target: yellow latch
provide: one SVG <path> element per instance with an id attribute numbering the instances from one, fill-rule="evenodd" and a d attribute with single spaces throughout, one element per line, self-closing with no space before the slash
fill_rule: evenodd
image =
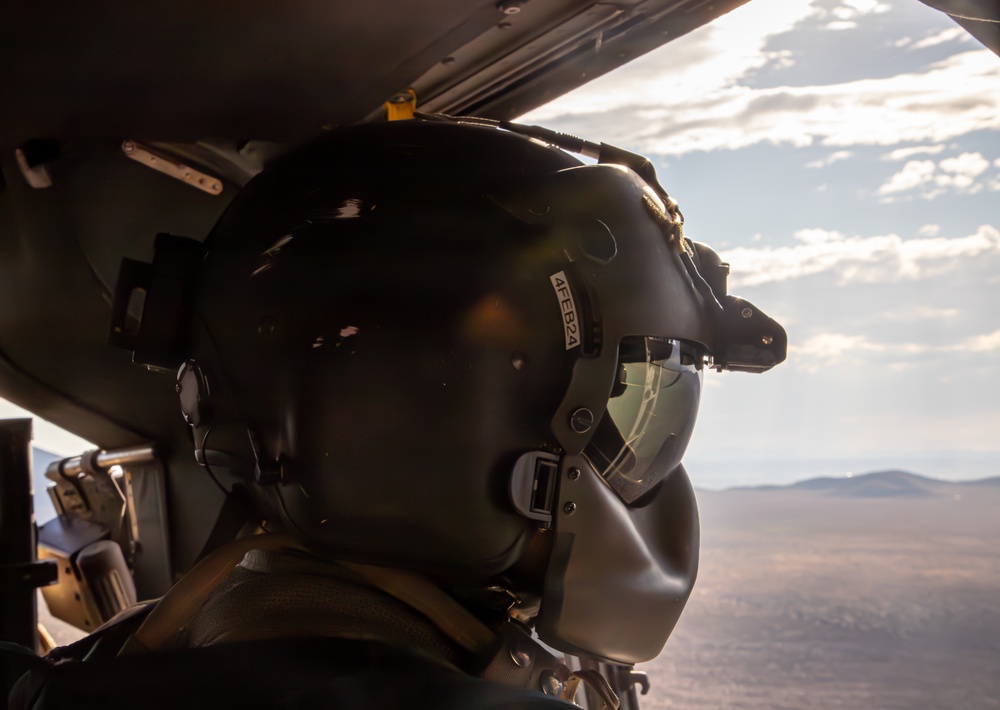
<path id="1" fill-rule="evenodd" d="M 393 95 L 385 104 L 388 121 L 413 119 L 416 108 L 416 97 L 415 93 L 411 88 Z"/>

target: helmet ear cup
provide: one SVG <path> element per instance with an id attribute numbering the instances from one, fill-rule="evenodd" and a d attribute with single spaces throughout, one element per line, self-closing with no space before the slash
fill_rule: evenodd
<path id="1" fill-rule="evenodd" d="M 277 481 L 278 463 L 270 461 L 263 455 L 259 437 L 254 429 L 246 427 L 245 423 L 234 421 L 213 421 L 213 404 L 208 377 L 196 360 L 189 359 L 179 368 L 176 387 L 182 415 L 186 423 L 192 428 L 196 442 L 195 458 L 200 465 L 221 467 L 234 472 L 252 473 L 256 482 L 265 485 Z M 221 448 L 208 449 L 208 439 L 213 430 L 214 423 L 216 445 L 221 444 Z M 245 454 L 252 454 L 252 458 L 247 458 Z"/>
<path id="2" fill-rule="evenodd" d="M 181 412 L 187 424 L 192 427 L 206 426 L 210 423 L 211 407 L 210 391 L 208 381 L 203 371 L 196 361 L 189 359 L 180 367 L 177 377 L 176 391 L 179 397 Z"/>

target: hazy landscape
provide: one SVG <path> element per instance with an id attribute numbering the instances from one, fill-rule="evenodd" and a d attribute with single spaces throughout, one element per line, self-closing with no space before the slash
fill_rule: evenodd
<path id="1" fill-rule="evenodd" d="M 652 679 L 651 693 L 642 699 L 644 708 L 1000 708 L 1000 477 L 969 483 L 940 482 L 897 470 L 844 478 L 815 479 L 790 486 L 698 491 L 702 523 L 702 560 L 698 583 L 681 621 L 660 658 L 644 667 Z"/>
<path id="2" fill-rule="evenodd" d="M 660 658 L 644 667 L 653 681 L 650 694 L 642 698 L 642 708 L 720 708 L 755 709 L 846 708 L 898 710 L 1000 708 L 1000 477 L 971 483 L 940 482 L 897 470 L 850 477 L 815 479 L 788 486 L 698 492 L 702 526 L 702 555 L 699 579 L 685 613 Z M 48 617 L 45 622 L 62 643 L 80 633 Z"/>

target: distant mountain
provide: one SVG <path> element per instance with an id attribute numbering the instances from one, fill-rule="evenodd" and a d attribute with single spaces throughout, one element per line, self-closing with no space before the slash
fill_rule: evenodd
<path id="1" fill-rule="evenodd" d="M 791 485 L 792 489 L 823 491 L 833 495 L 852 497 L 926 497 L 936 495 L 938 485 L 944 482 L 901 470 L 888 470 L 841 478 L 817 478 L 804 481 Z"/>
<path id="2" fill-rule="evenodd" d="M 1000 476 L 996 476 L 983 479 L 967 481 L 956 482 L 956 485 L 983 486 L 995 486 L 1000 487 Z"/>
<path id="3" fill-rule="evenodd" d="M 785 486 L 774 485 L 732 488 L 728 490 L 773 490 L 806 491 L 840 497 L 874 498 L 895 497 L 918 498 L 946 495 L 955 495 L 958 491 L 969 487 L 978 486 L 1000 487 L 1000 477 L 994 477 L 973 481 L 952 482 L 935 479 L 902 470 L 886 470 L 845 477 L 824 477 L 809 479 Z"/>

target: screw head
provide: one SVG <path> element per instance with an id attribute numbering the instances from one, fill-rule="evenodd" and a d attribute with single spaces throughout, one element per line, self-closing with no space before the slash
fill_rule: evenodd
<path id="1" fill-rule="evenodd" d="M 569 470 L 567 474 L 568 478 L 573 481 L 578 480 L 580 476 L 580 470 L 574 467 Z"/>
<path id="2" fill-rule="evenodd" d="M 753 309 L 749 307 L 742 308 L 741 314 L 744 319 L 750 319 L 753 315 Z"/>
<path id="3" fill-rule="evenodd" d="M 570 421 L 570 426 L 574 432 L 582 434 L 588 432 L 592 427 L 594 423 L 594 415 L 589 409 L 582 407 L 577 409 L 571 414 Z"/>
<path id="4" fill-rule="evenodd" d="M 512 644 L 509 650 L 510 655 L 515 664 L 520 667 L 525 668 L 530 667 L 532 660 L 530 649 L 528 648 L 524 639 L 516 638 Z"/>
<path id="5" fill-rule="evenodd" d="M 546 670 L 542 675 L 540 679 L 540 688 L 545 695 L 560 695 L 563 690 L 563 684 L 558 678 L 552 670 Z"/>
<path id="6" fill-rule="evenodd" d="M 570 515 L 574 513 L 577 508 L 577 506 L 574 502 L 570 501 L 564 505 L 563 510 L 566 515 Z"/>
<path id="7" fill-rule="evenodd" d="M 766 346 L 771 345 L 774 341 L 774 337 L 770 335 L 766 335 L 762 337 L 762 344 Z"/>
<path id="8" fill-rule="evenodd" d="M 122 148 L 123 152 L 127 153 L 132 153 L 135 149 L 135 145 L 133 141 L 129 140 L 125 140 L 122 144 Z"/>

